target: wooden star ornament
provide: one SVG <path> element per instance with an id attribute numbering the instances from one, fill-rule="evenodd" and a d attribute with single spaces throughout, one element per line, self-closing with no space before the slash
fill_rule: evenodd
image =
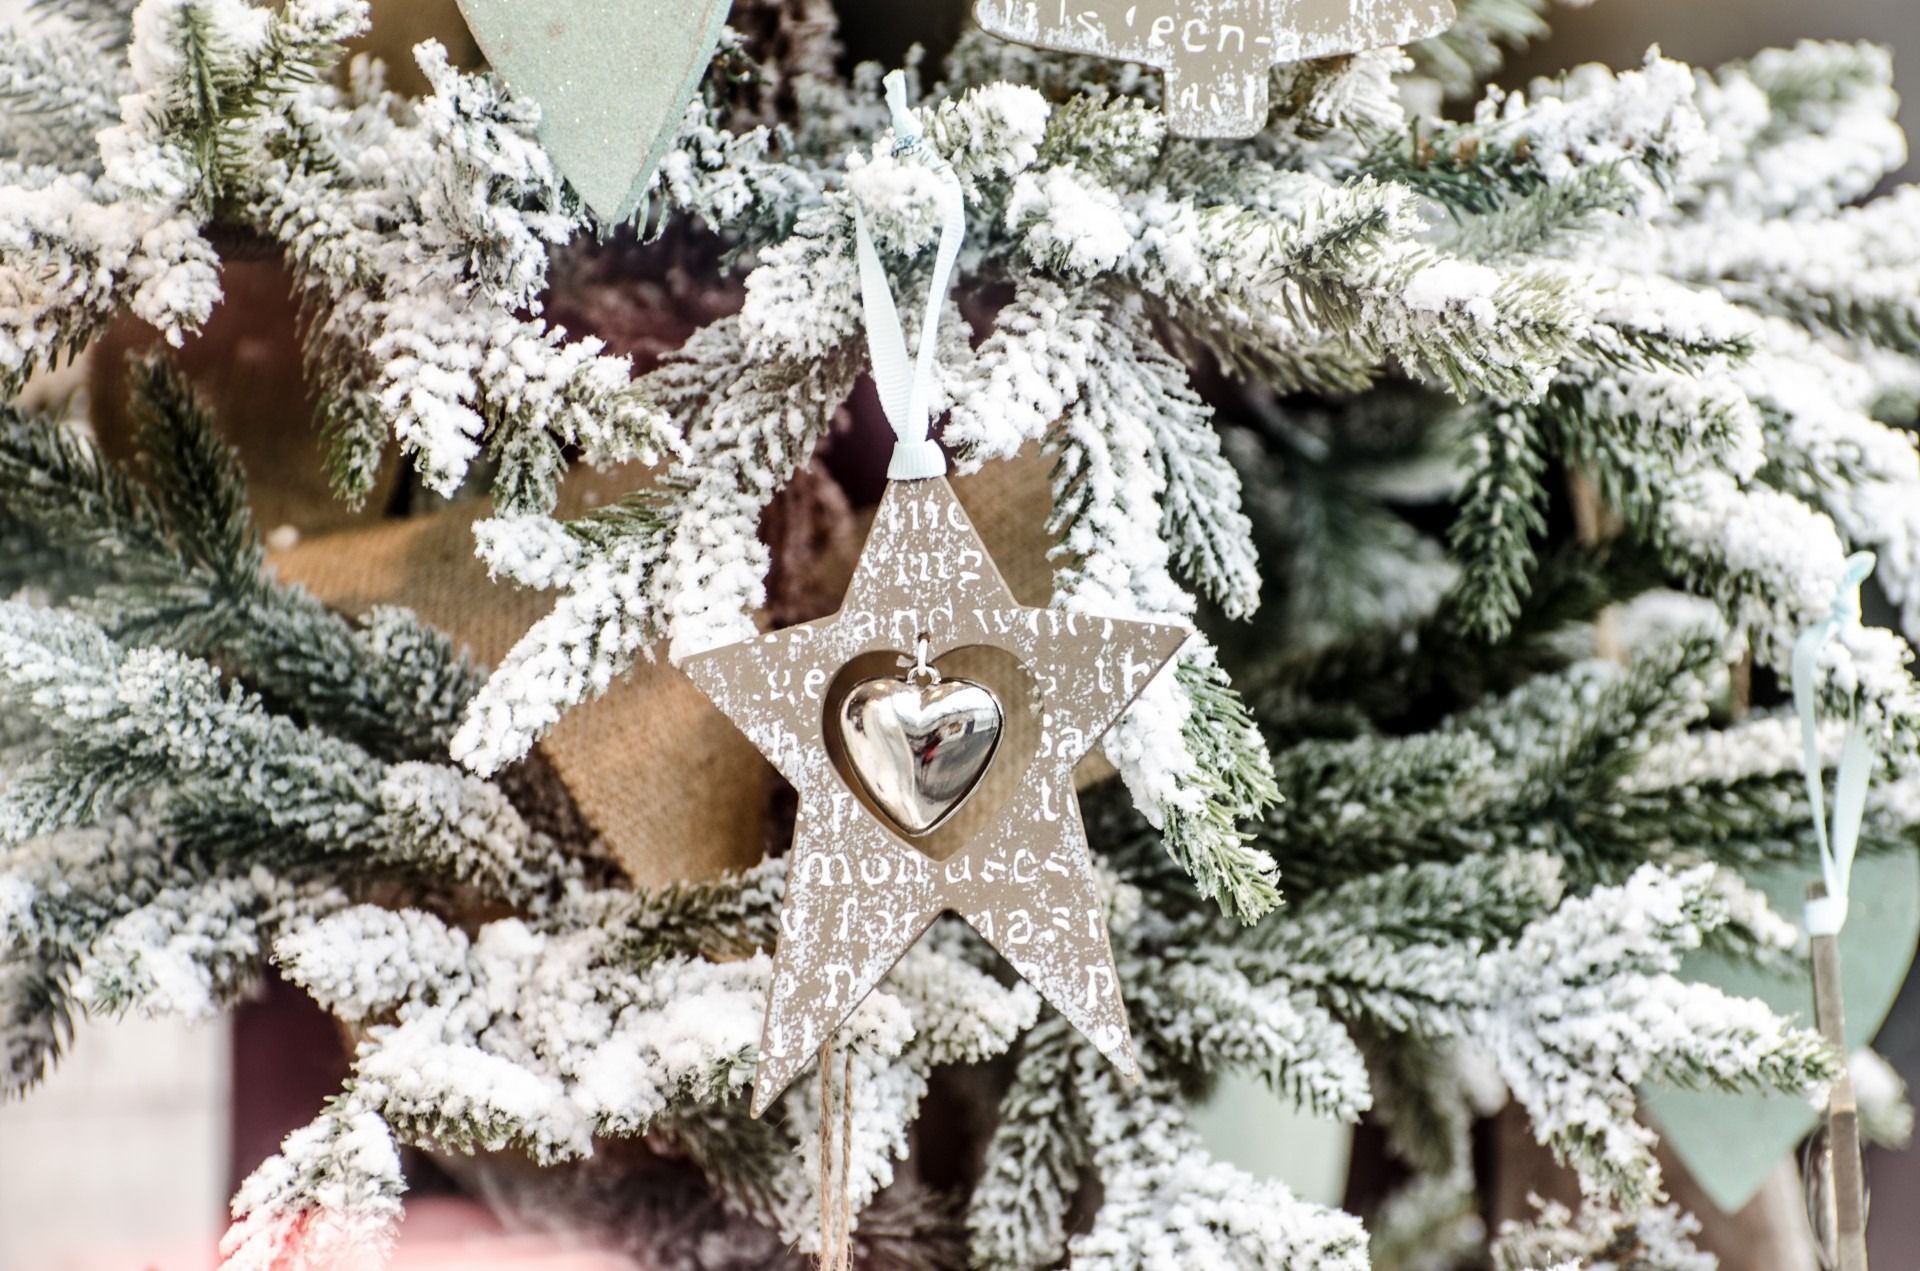
<path id="1" fill-rule="evenodd" d="M 1101 56 L 1156 67 L 1166 72 L 1165 109 L 1172 132 L 1188 137 L 1241 138 L 1255 135 L 1264 125 L 1268 109 L 1270 68 L 1276 65 L 1399 45 L 1440 33 L 1457 19 L 1453 0 L 976 0 L 976 17 L 983 29 L 1007 39 L 1058 51 Z"/>
<path id="2" fill-rule="evenodd" d="M 1124 1073 L 1136 1072 L 1129 1030 L 1074 784 L 1073 769 L 1185 642 L 1186 628 L 1018 605 L 945 478 L 891 482 L 840 611 L 829 617 L 688 657 L 681 668 L 795 786 L 799 804 L 753 1101 L 757 1116 L 793 1081 L 899 959 L 943 912 L 957 912 Z"/>

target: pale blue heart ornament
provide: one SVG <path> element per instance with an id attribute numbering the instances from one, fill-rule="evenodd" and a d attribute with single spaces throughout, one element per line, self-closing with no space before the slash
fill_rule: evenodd
<path id="1" fill-rule="evenodd" d="M 1752 1199 L 1772 1171 L 1818 1123 L 1821 1114 L 1808 1099 L 1791 1095 L 1755 1096 L 1660 1088 L 1642 1091 L 1645 1106 L 1658 1132 L 1722 1212 L 1736 1213 Z M 1906 978 L 1920 935 L 1920 855 L 1910 849 L 1860 858 L 1854 867 L 1849 918 L 1839 937 L 1848 1047 L 1865 1046 L 1884 1022 Z M 1811 972 L 1781 977 L 1709 953 L 1688 956 L 1680 977 L 1713 985 L 1735 995 L 1755 998 L 1804 1027 L 1813 1028 Z M 1780 914 L 1798 917 L 1812 873 L 1808 867 L 1795 864 L 1750 878 Z"/>
<path id="2" fill-rule="evenodd" d="M 641 206 L 655 168 L 667 150 L 718 46 L 731 0 L 457 0 L 477 44 L 513 92 L 540 105 L 540 136 L 555 164 L 604 226 L 630 219 Z"/>

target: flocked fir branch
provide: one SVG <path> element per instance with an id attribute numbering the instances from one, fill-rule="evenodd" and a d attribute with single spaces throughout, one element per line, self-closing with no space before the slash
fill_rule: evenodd
<path id="1" fill-rule="evenodd" d="M 963 182 L 969 233 L 936 392 L 957 466 L 985 472 L 1029 449 L 1049 463 L 1054 604 L 1193 625 L 1179 660 L 1106 740 L 1126 793 L 1087 796 L 1144 1081 L 1129 1087 L 955 922 L 910 954 L 841 1033 L 857 1090 L 848 1190 L 876 1231 L 936 1068 L 1007 1059 L 981 1179 L 961 1199 L 973 1265 L 1364 1267 L 1371 1241 L 1361 1222 L 1210 1157 L 1186 1101 L 1225 1071 L 1247 1074 L 1324 1117 L 1380 1120 L 1416 1182 L 1370 1223 L 1376 1255 L 1397 1239 L 1477 1243 L 1470 1119 L 1510 1097 L 1585 1187 L 1584 1209 L 1493 1234 L 1498 1265 L 1694 1265 L 1688 1217 L 1665 1205 L 1634 1092 L 1646 1082 L 1805 1092 L 1834 1077 L 1839 1057 L 1758 1006 L 1677 978 L 1680 956 L 1703 943 L 1762 959 L 1794 938 L 1737 872 L 1803 857 L 1808 828 L 1792 728 L 1771 704 L 1731 722 L 1726 667 L 1743 656 L 1783 673 L 1797 632 L 1827 609 L 1847 549 L 1872 545 L 1908 636 L 1920 611 L 1920 347 L 1912 193 L 1862 203 L 1902 158 L 1887 57 L 1868 47 L 1809 43 L 1707 73 L 1664 59 L 1486 94 L 1468 118 L 1434 119 L 1419 103 L 1464 96 L 1549 17 L 1537 0 L 1464 0 L 1455 29 L 1418 47 L 1278 70 L 1269 126 L 1246 143 L 1170 138 L 1154 74 L 967 35 L 913 95 L 926 140 Z M 851 225 L 858 205 L 901 292 L 923 283 L 937 228 L 924 159 L 894 154 L 872 67 L 842 78 L 821 55 L 788 77 L 731 34 L 656 178 L 646 231 L 710 238 L 745 300 L 646 372 L 543 317 L 553 254 L 597 230 L 534 137 L 536 107 L 423 45 L 424 97 L 400 97 L 372 62 L 338 63 L 368 15 L 356 0 L 62 0 L 0 46 L 0 362 L 8 388 L 81 350 L 123 312 L 181 343 L 220 303 L 220 249 L 271 243 L 291 270 L 337 490 L 360 501 L 394 446 L 433 491 L 493 493 L 475 545 L 498 579 L 555 593 L 555 604 L 488 677 L 399 610 L 350 622 L 269 576 L 236 464 L 183 382 L 158 361 L 131 368 L 142 461 L 123 470 L 67 423 L 10 406 L 0 424 L 0 541 L 8 546 L 0 690 L 29 727 L 0 733 L 0 1077 L 10 1093 L 40 1078 L 83 1013 L 210 1013 L 243 992 L 268 958 L 354 1031 L 349 1085 L 236 1196 L 227 1266 L 325 1265 L 384 1252 L 402 1212 L 401 1145 L 609 1169 L 605 1140 L 643 1137 L 689 1164 L 726 1218 L 805 1249 L 817 1238 L 819 1100 L 797 1087 L 766 1123 L 745 1116 L 785 865 L 643 893 L 617 886 L 591 844 L 557 837 L 507 777 L 540 736 L 634 665 L 750 632 L 775 561 L 759 520 L 834 428 L 863 368 Z M 1894 773 L 1869 804 L 1869 850 L 1912 850 L 1920 705 L 1899 635 L 1871 628 L 1836 645 L 1821 668 L 1826 702 L 1867 722 Z M 569 465 L 656 464 L 644 490 L 569 522 L 551 515 Z M 1561 544 L 1569 472 L 1589 481 L 1623 529 L 1611 546 Z M 819 14 L 762 17 L 817 50 Z M 1605 622 L 1625 664 L 1588 657 Z"/>
<path id="2" fill-rule="evenodd" d="M 134 472 L 108 462 L 70 421 L 14 413 L 0 425 L 0 475 L 10 486 L 8 514 L 19 523 L 26 559 L 12 586 L 66 580 L 83 589 L 77 603 L 119 640 L 167 647 L 230 664 L 265 695 L 387 757 L 424 759 L 442 755 L 459 711 L 481 684 L 477 671 L 445 638 L 398 609 L 377 609 L 357 628 L 298 588 L 279 584 L 263 569 L 264 552 L 237 462 L 181 377 L 159 361 L 132 367 L 131 401 L 142 459 Z"/>
<path id="3" fill-rule="evenodd" d="M 1573 1267 L 1588 1271 L 1627 1271 L 1628 1267 L 1664 1271 L 1711 1271 L 1719 1265 L 1715 1256 L 1700 1251 L 1691 1240 L 1700 1230 L 1699 1221 L 1671 1204 L 1631 1214 L 1588 1202 L 1577 1216 L 1558 1203 L 1542 1202 L 1535 1198 L 1539 1216 L 1532 1224 L 1504 1223 L 1492 1250 L 1497 1271 L 1535 1271 L 1539 1268 Z"/>

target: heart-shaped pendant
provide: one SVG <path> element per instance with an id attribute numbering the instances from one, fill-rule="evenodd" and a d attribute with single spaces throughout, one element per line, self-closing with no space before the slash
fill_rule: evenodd
<path id="1" fill-rule="evenodd" d="M 997 697 L 981 683 L 958 678 L 917 683 L 911 678 L 886 677 L 864 680 L 850 689 L 836 716 L 847 763 L 867 796 L 909 837 L 931 833 L 954 814 L 981 781 L 999 745 L 1004 715 Z"/>
<path id="2" fill-rule="evenodd" d="M 541 105 L 540 137 L 562 173 L 607 228 L 629 219 L 640 206 L 656 164 L 671 143 L 717 47 L 730 6 L 729 0 L 458 0 L 471 32 L 491 64 L 516 94 Z"/>
<path id="3" fill-rule="evenodd" d="M 1820 1112 L 1800 1094 L 1743 1095 L 1657 1086 L 1643 1092 L 1647 1108 L 1661 1136 L 1718 1209 L 1730 1214 L 1739 1212 L 1759 1192 L 1769 1174 L 1819 1122 Z M 1907 849 L 1861 857 L 1854 868 L 1850 914 L 1840 940 L 1848 1047 L 1866 1046 L 1886 1019 L 1906 979 L 1920 935 L 1920 856 Z M 1686 957 L 1680 977 L 1708 983 L 1736 996 L 1758 998 L 1783 1016 L 1811 1028 L 1811 985 L 1804 969 L 1783 976 L 1713 953 L 1698 950 Z M 1798 914 L 1812 866 L 1795 863 L 1756 873 L 1748 879 L 1763 890 L 1779 913 Z"/>

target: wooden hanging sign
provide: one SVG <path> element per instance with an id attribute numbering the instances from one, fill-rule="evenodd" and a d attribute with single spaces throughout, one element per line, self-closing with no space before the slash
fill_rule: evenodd
<path id="1" fill-rule="evenodd" d="M 1075 793 L 1074 768 L 1191 634 L 1186 628 L 1018 605 L 945 478 L 890 483 L 841 611 L 827 618 L 687 657 L 679 665 L 796 788 L 798 809 L 753 1105 L 757 1115 L 797 1077 L 901 956 L 944 911 L 958 913 L 1060 1012 L 1130 1077 L 1136 1067 L 1103 907 Z"/>
<path id="2" fill-rule="evenodd" d="M 1142 63 L 1166 73 L 1165 110 L 1173 133 L 1189 137 L 1244 138 L 1261 131 L 1268 111 L 1269 71 L 1276 65 L 1409 43 L 1444 31 L 1457 18 L 1453 0 L 978 0 L 975 13 L 982 28 L 1001 37 L 1048 49 Z"/>

